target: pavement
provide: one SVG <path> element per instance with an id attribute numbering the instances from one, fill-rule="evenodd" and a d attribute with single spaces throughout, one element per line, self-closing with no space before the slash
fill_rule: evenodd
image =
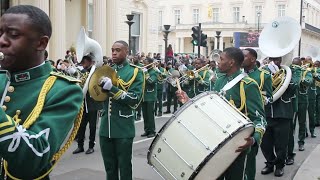
<path id="1" fill-rule="evenodd" d="M 89 155 L 82 153 L 74 155 L 71 153 L 77 148 L 77 144 L 75 141 L 67 152 L 63 156 L 56 167 L 53 171 L 50 176 L 52 180 L 102 180 L 106 179 L 106 175 L 100 149 L 98 131 L 99 133 L 99 122 L 97 128 L 96 144 L 94 153 Z M 320 180 L 320 136 L 316 138 L 306 138 L 305 151 L 300 152 L 296 149 L 297 154 L 293 165 L 285 167 L 285 172 L 284 176 L 277 178 L 272 173 L 268 175 L 261 175 L 260 171 L 265 165 L 265 160 L 260 150 L 257 156 L 257 168 L 256 179 L 259 180 L 313 180 Z M 132 163 L 133 165 L 133 180 L 159 180 L 163 179 L 147 164 L 147 153 L 153 138 L 143 138 L 139 136 L 143 133 L 143 121 L 135 121 L 136 129 L 136 137 L 134 138 Z M 155 119 L 157 130 L 158 130 L 168 121 L 172 114 L 161 116 Z M 88 136 L 85 142 L 85 148 L 88 148 Z M 320 128 L 316 128 L 316 133 L 320 135 Z"/>

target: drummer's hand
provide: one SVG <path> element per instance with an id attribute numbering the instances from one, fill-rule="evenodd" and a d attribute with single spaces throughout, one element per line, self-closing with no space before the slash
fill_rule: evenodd
<path id="1" fill-rule="evenodd" d="M 177 92 L 176 90 L 176 95 L 178 99 L 178 101 L 179 101 L 184 104 L 185 103 L 190 100 L 189 99 L 189 98 L 185 91 L 181 91 L 183 90 L 179 91 L 179 89 Z"/>
<path id="2" fill-rule="evenodd" d="M 252 146 L 255 142 L 254 138 L 252 137 L 248 137 L 243 139 L 247 141 L 246 142 L 244 145 L 238 147 L 238 149 L 234 152 L 241 152 Z"/>
<path id="3" fill-rule="evenodd" d="M 111 79 L 108 77 L 104 77 L 99 81 L 99 85 L 105 90 L 110 90 L 112 87 L 113 86 L 112 83 Z"/>

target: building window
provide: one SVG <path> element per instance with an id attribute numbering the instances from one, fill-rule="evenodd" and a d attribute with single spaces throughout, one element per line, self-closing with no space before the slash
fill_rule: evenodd
<path id="1" fill-rule="evenodd" d="M 213 8 L 213 12 L 212 10 L 213 14 L 213 22 L 219 22 L 219 13 L 220 9 L 218 8 Z"/>
<path id="2" fill-rule="evenodd" d="M 284 16 L 285 16 L 285 5 L 283 4 L 279 5 L 278 6 L 278 15 L 279 17 Z"/>
<path id="3" fill-rule="evenodd" d="M 199 9 L 193 9 L 193 24 L 195 24 L 199 23 Z"/>
<path id="4" fill-rule="evenodd" d="M 178 24 L 180 24 L 181 20 L 180 22 L 181 18 L 181 10 L 174 10 L 175 22 L 176 26 Z"/>
<path id="5" fill-rule="evenodd" d="M 162 26 L 163 24 L 163 22 L 161 21 L 163 21 L 162 17 L 163 19 L 163 11 L 159 11 L 159 26 Z"/>
<path id="6" fill-rule="evenodd" d="M 88 24 L 88 29 L 87 27 L 88 35 L 91 39 L 92 38 L 93 26 L 93 5 L 92 3 L 88 3 L 88 14 L 87 18 Z"/>
<path id="7" fill-rule="evenodd" d="M 233 7 L 233 22 L 236 23 L 240 22 L 240 7 Z"/>

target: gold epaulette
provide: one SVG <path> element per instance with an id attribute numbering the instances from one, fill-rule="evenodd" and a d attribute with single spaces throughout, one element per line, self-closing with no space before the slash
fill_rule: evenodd
<path id="1" fill-rule="evenodd" d="M 62 79 L 66 80 L 70 82 L 77 83 L 81 83 L 81 81 L 73 77 L 69 76 L 66 75 L 60 72 L 55 72 L 53 71 L 49 74 L 55 76 Z"/>
<path id="2" fill-rule="evenodd" d="M 270 72 L 264 69 L 259 69 L 260 71 L 265 73 L 266 74 L 270 75 Z"/>
<path id="3" fill-rule="evenodd" d="M 240 80 L 246 84 L 250 84 L 252 82 L 256 83 L 257 82 L 253 79 L 247 76 L 247 77 L 242 78 L 242 80 Z"/>

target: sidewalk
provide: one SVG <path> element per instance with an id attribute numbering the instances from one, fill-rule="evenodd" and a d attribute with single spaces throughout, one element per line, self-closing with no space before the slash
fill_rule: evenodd
<path id="1" fill-rule="evenodd" d="M 320 180 L 320 145 L 317 145 L 317 146 L 305 160 L 302 165 L 301 165 L 294 178 L 294 180 Z"/>

